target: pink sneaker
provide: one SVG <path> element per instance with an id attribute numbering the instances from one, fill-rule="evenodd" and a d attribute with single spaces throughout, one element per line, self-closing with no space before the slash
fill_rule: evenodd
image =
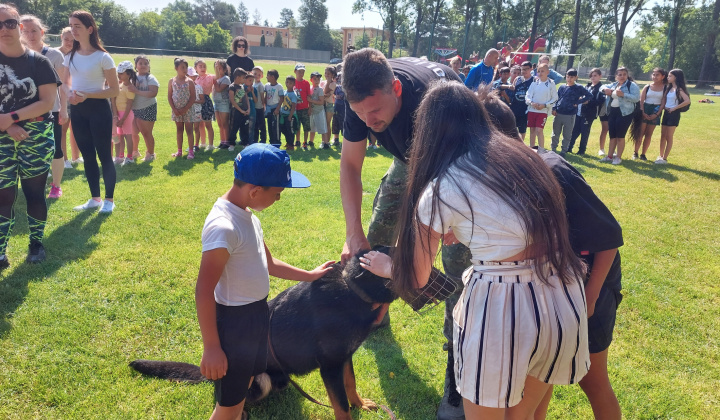
<path id="1" fill-rule="evenodd" d="M 190 160 L 194 159 L 194 153 L 192 149 L 191 149 L 188 154 L 187 157 L 188 160 Z"/>
<path id="2" fill-rule="evenodd" d="M 53 199 L 57 199 L 61 197 L 62 195 L 62 190 L 60 187 L 56 186 L 53 184 L 51 184 L 50 192 L 49 193 L 48 198 Z"/>

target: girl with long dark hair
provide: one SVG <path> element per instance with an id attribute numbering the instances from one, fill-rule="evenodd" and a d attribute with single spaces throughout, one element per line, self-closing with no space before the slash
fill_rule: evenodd
<path id="1" fill-rule="evenodd" d="M 640 102 L 640 110 L 642 114 L 642 141 L 635 142 L 633 159 L 647 160 L 646 153 L 648 149 L 656 126 L 660 125 L 660 119 L 664 105 L 665 97 L 665 89 L 667 82 L 667 71 L 656 66 L 651 73 L 652 82 L 644 87 L 641 93 Z M 641 145 L 643 152 L 639 154 Z"/>
<path id="2" fill-rule="evenodd" d="M 60 81 L 49 60 L 41 54 L 26 48 L 21 41 L 22 24 L 17 9 L 7 4 L 0 4 L 0 163 L 0 242 L 0 271 L 10 266 L 6 250 L 15 219 L 14 208 L 19 182 L 26 200 L 29 235 L 29 249 L 26 261 L 30 263 L 38 263 L 45 260 L 46 254 L 42 243 L 47 217 L 47 204 L 45 200 L 45 186 L 54 153 L 53 121 L 51 111 L 57 97 L 57 88 Z"/>
<path id="3" fill-rule="evenodd" d="M 690 97 L 686 85 L 684 73 L 681 69 L 674 69 L 669 71 L 668 78 L 668 82 L 665 95 L 664 111 L 662 121 L 662 126 L 660 148 L 660 154 L 654 163 L 657 164 L 667 164 L 667 159 L 673 145 L 674 133 L 679 124 L 681 115 L 681 109 L 690 105 Z"/>
<path id="4" fill-rule="evenodd" d="M 115 64 L 112 58 L 102 45 L 98 32 L 98 27 L 92 15 L 85 11 L 75 11 L 70 15 L 69 22 L 74 39 L 72 51 L 65 57 L 63 65 L 68 69 L 65 82 L 68 86 L 72 82 L 72 90 L 69 94 L 69 101 L 71 105 L 71 122 L 76 141 L 84 160 L 85 175 L 90 189 L 91 197 L 87 202 L 74 208 L 77 212 L 99 208 L 101 213 L 112 213 L 115 207 L 114 200 L 114 192 L 116 181 L 116 173 L 112 156 L 112 138 L 113 116 L 109 99 L 118 96 L 119 84 Z M 98 165 L 98 158 L 102 167 L 105 190 L 105 200 L 100 199 L 100 169 Z"/>
<path id="5" fill-rule="evenodd" d="M 52 182 L 48 198 L 59 199 L 62 195 L 61 183 L 65 167 L 65 163 L 62 144 L 62 125 L 67 123 L 68 119 L 67 106 L 67 99 L 65 89 L 59 89 L 59 93 L 56 98 L 52 111 L 53 117 L 53 133 L 55 141 L 55 150 L 53 160 L 51 166 Z M 63 54 L 56 49 L 50 47 L 45 42 L 45 35 L 47 28 L 41 20 L 35 16 L 31 15 L 24 15 L 20 17 L 20 22 L 23 26 L 22 37 L 28 48 L 47 57 L 51 62 L 54 69 L 61 79 L 64 77 L 65 69 L 63 65 Z"/>
<path id="6" fill-rule="evenodd" d="M 398 243 L 391 258 L 373 251 L 361 258 L 362 266 L 376 274 L 390 278 L 399 296 L 407 296 L 427 283 L 442 235 L 452 231 L 458 240 L 470 249 L 472 265 L 463 274 L 464 291 L 453 311 L 455 376 L 457 388 L 463 399 L 465 415 L 467 419 L 496 418 L 502 414 L 516 418 L 528 418 L 551 385 L 577 383 L 589 369 L 586 306 L 582 281 L 584 267 L 571 248 L 562 191 L 557 181 L 537 153 L 520 142 L 508 139 L 491 125 L 481 99 L 461 84 L 451 82 L 437 85 L 427 92 L 416 114 L 414 137 L 409 153 L 409 173 L 406 197 L 397 227 Z"/>

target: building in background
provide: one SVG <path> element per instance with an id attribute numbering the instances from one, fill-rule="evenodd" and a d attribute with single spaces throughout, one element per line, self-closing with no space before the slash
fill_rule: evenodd
<path id="1" fill-rule="evenodd" d="M 352 46 L 354 47 L 357 40 L 362 39 L 364 33 L 368 38 L 368 46 L 373 47 L 376 39 L 380 42 L 380 41 L 389 39 L 390 32 L 387 30 L 381 31 L 380 29 L 369 27 L 343 27 L 341 28 L 343 35 L 343 57 L 348 53 L 348 47 Z"/>
<path id="2" fill-rule="evenodd" d="M 261 40 L 262 36 L 265 36 L 265 46 L 272 47 L 276 36 L 276 32 L 280 32 L 283 40 L 283 48 L 289 48 L 296 49 L 298 42 L 296 38 L 290 32 L 289 28 L 276 28 L 256 25 L 252 25 L 242 22 L 234 22 L 231 30 L 231 34 L 233 38 L 237 36 L 243 36 L 247 38 L 250 47 L 257 47 L 261 45 Z"/>

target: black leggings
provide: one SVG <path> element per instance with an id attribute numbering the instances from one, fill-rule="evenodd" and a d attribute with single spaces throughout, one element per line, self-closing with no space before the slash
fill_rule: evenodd
<path id="1" fill-rule="evenodd" d="M 61 145 L 62 141 L 62 125 L 60 125 L 59 116 L 59 112 L 53 112 L 52 114 L 54 119 L 53 124 L 53 133 L 55 141 L 55 149 L 53 159 L 59 159 L 64 157 Z"/>
<path id="2" fill-rule="evenodd" d="M 35 177 L 26 179 L 21 179 L 20 184 L 26 200 L 27 210 L 27 214 L 35 219 L 43 221 L 47 220 L 47 204 L 45 198 L 45 188 L 48 176 L 48 172 Z M 12 187 L 0 189 L 0 215 L 9 219 L 14 219 L 14 205 L 17 194 L 17 185 Z"/>
<path id="3" fill-rule="evenodd" d="M 71 122 L 76 142 L 84 160 L 85 175 L 87 179 L 92 197 L 100 197 L 100 174 L 96 154 L 102 166 L 103 176 L 105 187 L 105 197 L 109 199 L 113 198 L 116 181 L 116 172 L 112 156 L 112 113 L 108 99 L 87 99 L 78 105 L 71 105 Z"/>

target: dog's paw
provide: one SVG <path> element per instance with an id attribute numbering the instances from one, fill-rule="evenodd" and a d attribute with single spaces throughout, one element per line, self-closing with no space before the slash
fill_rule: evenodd
<path id="1" fill-rule="evenodd" d="M 362 410 L 370 411 L 370 410 L 374 411 L 378 409 L 378 405 L 376 403 L 369 399 L 361 398 L 362 405 L 358 408 L 364 409 Z"/>

